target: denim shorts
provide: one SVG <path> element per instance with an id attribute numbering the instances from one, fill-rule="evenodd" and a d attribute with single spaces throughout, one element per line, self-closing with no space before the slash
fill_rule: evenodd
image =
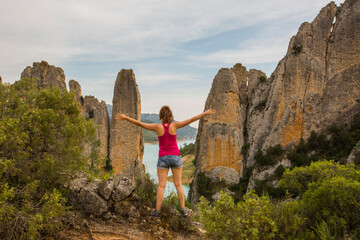
<path id="1" fill-rule="evenodd" d="M 157 164 L 157 168 L 164 169 L 175 168 L 180 168 L 183 166 L 181 157 L 177 155 L 166 155 L 168 156 L 159 157 L 158 160 Z"/>

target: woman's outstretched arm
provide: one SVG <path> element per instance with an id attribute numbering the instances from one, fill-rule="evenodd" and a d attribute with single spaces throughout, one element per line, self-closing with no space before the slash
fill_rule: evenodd
<path id="1" fill-rule="evenodd" d="M 175 128 L 178 129 L 186 126 L 192 123 L 193 122 L 198 120 L 207 115 L 211 115 L 216 113 L 216 110 L 210 108 L 206 111 L 204 111 L 204 112 L 189 119 L 182 121 L 176 122 L 173 124 L 177 127 Z"/>
<path id="2" fill-rule="evenodd" d="M 126 120 L 133 124 L 141 127 L 148 130 L 155 131 L 157 132 L 159 129 L 159 124 L 153 123 L 155 124 L 150 124 L 144 123 L 135 119 L 129 117 L 123 114 L 117 114 L 115 117 L 116 120 Z"/>

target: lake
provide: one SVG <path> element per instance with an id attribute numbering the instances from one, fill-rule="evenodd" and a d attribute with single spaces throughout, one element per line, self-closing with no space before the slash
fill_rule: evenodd
<path id="1" fill-rule="evenodd" d="M 146 171 L 146 172 L 150 174 L 151 178 L 153 178 L 157 184 L 158 181 L 157 176 L 157 167 L 158 153 L 159 149 L 158 144 L 152 144 L 150 145 L 145 145 L 144 147 L 143 164 L 145 165 Z M 166 186 L 165 193 L 165 197 L 169 195 L 172 191 L 176 193 L 176 189 L 174 184 L 173 183 L 168 181 Z M 187 141 L 178 142 L 178 148 L 182 147 L 185 143 L 188 144 L 193 143 L 196 141 L 194 140 L 185 140 Z M 190 189 L 189 185 L 183 185 L 184 192 L 187 199 L 187 197 Z M 169 176 L 173 175 L 172 174 L 170 169 L 169 172 Z"/>

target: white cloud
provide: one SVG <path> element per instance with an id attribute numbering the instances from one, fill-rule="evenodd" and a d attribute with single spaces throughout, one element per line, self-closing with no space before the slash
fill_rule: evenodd
<path id="1" fill-rule="evenodd" d="M 147 58 L 159 57 L 173 54 L 181 43 L 214 35 L 224 31 L 282 18 L 293 19 L 303 19 L 314 12 L 318 12 L 328 1 L 291 1 L 279 0 L 271 1 L 259 0 L 255 1 L 235 0 L 219 1 L 215 0 L 199 1 L 184 0 L 170 1 L 151 0 L 143 1 L 138 0 L 130 1 L 109 0 L 105 1 L 89 0 L 72 1 L 68 0 L 51 0 L 47 1 L 39 0 L 25 1 L 17 0 L 9 1 L 1 0 L 0 17 L 0 67 L 0 73 L 6 81 L 12 81 L 15 75 L 20 76 L 19 68 L 23 69 L 34 61 L 46 60 L 53 64 L 60 64 L 70 59 L 80 61 L 88 60 L 97 61 L 130 61 Z"/>

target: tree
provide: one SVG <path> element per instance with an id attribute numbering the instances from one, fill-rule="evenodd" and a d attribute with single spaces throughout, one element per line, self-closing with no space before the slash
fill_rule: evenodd
<path id="1" fill-rule="evenodd" d="M 65 205 L 66 200 L 61 192 L 61 188 L 68 182 L 70 178 L 76 171 L 88 169 L 87 158 L 83 154 L 83 144 L 92 142 L 95 131 L 93 121 L 88 121 L 81 115 L 79 106 L 76 102 L 73 94 L 58 88 L 49 88 L 37 89 L 35 79 L 23 79 L 11 85 L 7 84 L 0 85 L 0 209 L 0 239 L 15 238 L 36 239 L 42 231 L 49 232 L 56 231 L 61 223 L 59 219 L 66 211 Z"/>

